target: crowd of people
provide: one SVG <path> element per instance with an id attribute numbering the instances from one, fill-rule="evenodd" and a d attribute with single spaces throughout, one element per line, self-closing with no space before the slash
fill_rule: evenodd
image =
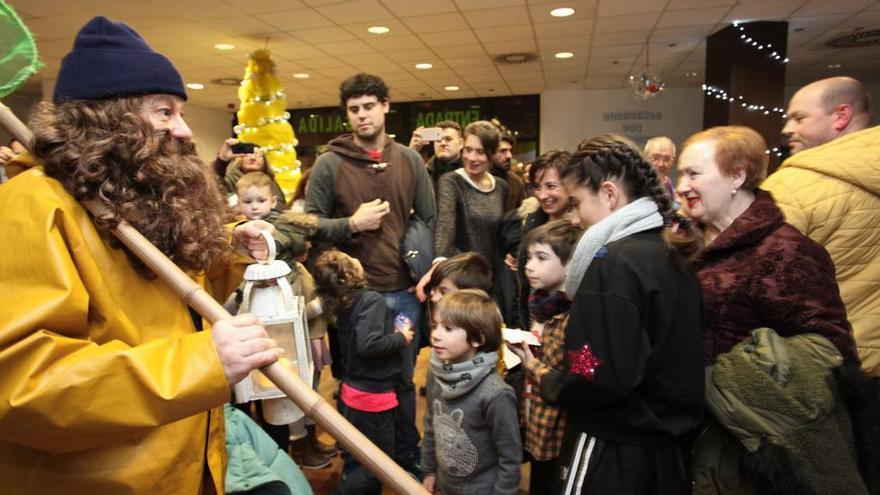
<path id="1" fill-rule="evenodd" d="M 433 494 L 518 494 L 523 463 L 529 463 L 529 494 L 858 494 L 880 493 L 880 391 L 880 127 L 872 127 L 871 95 L 853 78 L 832 78 L 806 85 L 792 97 L 783 131 L 793 155 L 768 177 L 767 143 L 755 130 L 736 125 L 698 131 L 680 145 L 661 135 L 641 147 L 613 133 L 587 138 L 574 150 L 549 150 L 521 168 L 514 160 L 515 134 L 496 121 L 440 122 L 436 139 L 418 127 L 407 147 L 388 136 L 384 122 L 392 101 L 382 78 L 361 72 L 340 83 L 340 99 L 353 132 L 334 138 L 290 198 L 285 197 L 262 150 L 227 139 L 212 165 L 198 159 L 183 113 L 186 93 L 177 69 L 127 25 L 98 16 L 83 27 L 61 67 L 52 102 L 40 104 L 30 119 L 34 141 L 0 149 L 10 180 L 0 187 L 0 229 L 8 238 L 0 263 L 0 365 L 5 372 L 0 391 L 0 478 L 12 493 L 312 493 L 300 470 L 327 467 L 338 447 L 319 442 L 312 424 L 290 445 L 293 429 L 273 427 L 251 406 L 230 407 L 231 388 L 253 370 L 277 361 L 283 353 L 256 318 L 246 313 L 210 325 L 176 296 L 138 256 L 110 233 L 125 219 L 232 311 L 240 305 L 243 268 L 273 253 L 292 267 L 289 279 L 308 304 L 309 341 L 316 385 L 327 366 L 339 384 L 333 398 L 343 416 Z M 345 451 L 338 494 L 381 494 L 380 478 Z M 430 347 L 424 399 L 415 388 L 416 362 L 422 347 Z M 111 212 L 94 218 L 79 203 L 98 199 Z M 98 69 L 115 64 L 128 68 L 109 79 Z M 416 425 L 416 406 L 425 399 L 425 423 Z M 423 252 L 403 251 L 414 235 Z M 430 145 L 435 153 L 426 163 L 420 152 Z M 423 270 L 410 258 L 429 256 Z"/>

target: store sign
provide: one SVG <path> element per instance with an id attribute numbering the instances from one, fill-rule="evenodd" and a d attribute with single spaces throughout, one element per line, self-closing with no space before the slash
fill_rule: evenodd
<path id="1" fill-rule="evenodd" d="M 612 111 L 603 113 L 603 121 L 607 123 L 612 123 L 620 126 L 615 130 L 637 143 L 644 143 L 652 136 L 657 135 L 658 129 L 655 128 L 655 124 L 663 122 L 663 112 L 655 111 Z"/>
<path id="2" fill-rule="evenodd" d="M 295 128 L 297 134 L 314 133 L 335 133 L 339 134 L 343 133 L 350 132 L 349 125 L 346 118 L 342 115 L 322 114 L 311 114 L 299 116 Z"/>
<path id="3" fill-rule="evenodd" d="M 416 116 L 416 127 L 435 127 L 437 123 L 446 120 L 450 120 L 458 123 L 463 129 L 470 123 L 481 119 L 479 109 L 470 109 L 466 110 L 423 111 L 418 112 Z"/>

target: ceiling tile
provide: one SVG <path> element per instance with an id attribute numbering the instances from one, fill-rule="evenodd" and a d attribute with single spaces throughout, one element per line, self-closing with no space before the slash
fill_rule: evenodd
<path id="1" fill-rule="evenodd" d="M 478 44 L 478 40 L 471 30 L 460 30 L 437 33 L 424 33 L 419 35 L 422 41 L 430 48 L 439 48 L 442 52 L 442 47 L 462 45 L 474 45 Z"/>
<path id="2" fill-rule="evenodd" d="M 257 13 L 265 13 L 270 12 L 283 11 L 307 6 L 303 3 L 296 0 L 224 0 L 224 1 L 242 12 Z M 179 5 L 184 2 L 177 1 L 174 5 Z M 223 9 L 216 9 L 216 2 L 211 2 L 215 4 L 214 9 L 219 10 Z M 191 1 L 186 0 L 185 4 Z"/>
<path id="3" fill-rule="evenodd" d="M 277 27 L 252 17 L 243 17 L 239 16 L 216 19 L 204 19 L 199 22 L 213 31 L 229 36 L 258 36 L 279 31 Z"/>
<path id="4" fill-rule="evenodd" d="M 306 59 L 324 56 L 326 53 L 313 46 L 302 44 L 304 45 L 292 46 L 288 46 L 271 48 L 271 51 L 274 56 L 282 58 L 296 62 L 302 59 Z"/>
<path id="5" fill-rule="evenodd" d="M 713 25 L 721 21 L 730 9 L 727 7 L 715 7 L 709 8 L 692 9 L 684 11 L 667 11 L 662 14 L 657 24 L 657 28 L 663 28 L 687 26 L 702 25 L 708 24 Z"/>
<path id="6" fill-rule="evenodd" d="M 698 8 L 702 7 L 721 6 L 731 6 L 736 4 L 738 0 L 670 0 L 666 7 L 666 11 L 673 10 L 678 10 Z"/>
<path id="7" fill-rule="evenodd" d="M 726 22 L 741 21 L 753 21 L 762 20 L 766 21 L 775 20 L 782 20 L 786 18 L 797 10 L 803 2 L 802 0 L 793 0 L 781 1 L 778 0 L 766 2 L 745 4 L 740 4 L 733 8 L 724 19 Z"/>
<path id="8" fill-rule="evenodd" d="M 598 13 L 598 17 L 619 16 L 624 15 L 641 14 L 649 12 L 661 12 L 665 7 L 667 0 L 600 0 L 599 4 Z"/>
<path id="9" fill-rule="evenodd" d="M 345 24 L 392 17 L 392 14 L 387 10 L 376 0 L 353 0 L 355 1 L 330 5 L 315 7 L 315 9 L 329 19 L 333 20 L 336 24 Z"/>
<path id="10" fill-rule="evenodd" d="M 456 57 L 448 61 L 449 65 L 454 68 L 464 68 L 481 67 L 492 64 L 491 60 L 488 56 L 482 55 L 484 56 Z"/>
<path id="11" fill-rule="evenodd" d="M 290 32 L 291 34 L 305 42 L 319 46 L 323 43 L 329 42 L 348 41 L 356 40 L 356 37 L 346 30 L 340 27 L 332 26 L 327 27 L 295 30 Z"/>
<path id="12" fill-rule="evenodd" d="M 293 10 L 274 12 L 271 14 L 260 14 L 256 15 L 257 18 L 282 30 L 292 32 L 303 29 L 315 28 L 333 25 L 333 22 L 314 10 L 306 8 Z"/>
<path id="13" fill-rule="evenodd" d="M 507 8 L 511 7 L 524 6 L 525 4 L 525 0 L 454 0 L 460 10 L 465 11 L 469 11 L 490 8 L 494 9 L 501 8 L 505 8 L 504 15 L 506 18 Z"/>
<path id="14" fill-rule="evenodd" d="M 660 14 L 659 13 L 653 13 L 637 14 L 624 16 L 604 17 L 597 19 L 595 26 L 595 32 L 600 33 L 629 31 L 653 28 Z"/>
<path id="15" fill-rule="evenodd" d="M 395 62 L 402 64 L 406 64 L 411 66 L 416 63 L 426 62 L 429 63 L 436 64 L 436 56 L 427 49 L 408 49 L 404 50 L 396 50 L 385 52 L 386 57 Z"/>
<path id="16" fill-rule="evenodd" d="M 424 16 L 441 13 L 454 12 L 458 9 L 451 0 L 433 0 L 426 2 L 415 2 L 411 0 L 383 0 L 383 4 L 394 14 L 398 17 Z"/>
<path id="17" fill-rule="evenodd" d="M 457 13 L 447 13 L 445 14 L 429 15 L 410 18 L 406 18 L 402 20 L 412 31 L 418 34 L 459 30 L 470 27 L 463 17 Z"/>
<path id="18" fill-rule="evenodd" d="M 706 39 L 713 27 L 712 25 L 704 25 L 702 26 L 693 26 L 669 28 L 657 29 L 653 31 L 650 37 L 650 41 L 664 43 L 690 41 L 701 41 Z"/>
<path id="19" fill-rule="evenodd" d="M 466 57 L 485 56 L 486 52 L 483 47 L 477 44 L 471 44 L 469 45 L 464 45 L 448 46 L 435 50 L 436 54 L 444 58 Z"/>
<path id="20" fill-rule="evenodd" d="M 493 28 L 485 28 L 476 30 L 477 37 L 484 43 L 488 43 L 525 40 L 532 40 L 534 37 L 531 30 L 531 26 L 527 25 L 517 25 L 513 26 L 508 26 Z"/>
<path id="21" fill-rule="evenodd" d="M 355 40 L 351 41 L 347 41 L 327 43 L 320 43 L 320 49 L 334 56 L 365 54 L 375 53 L 375 49 L 364 42 L 359 40 Z"/>
<path id="22" fill-rule="evenodd" d="M 643 49 L 645 45 L 619 45 L 621 46 L 605 47 L 593 47 L 591 54 L 591 59 L 595 58 L 598 59 L 618 59 L 622 60 L 626 58 L 638 55 Z"/>
<path id="23" fill-rule="evenodd" d="M 584 53 L 588 52 L 590 45 L 589 39 L 582 37 L 560 37 L 560 38 L 538 39 L 538 45 L 541 51 L 563 51 L 576 52 L 580 51 Z"/>
<path id="24" fill-rule="evenodd" d="M 592 45 L 596 47 L 607 46 L 612 46 L 624 44 L 639 43 L 643 43 L 647 40 L 650 30 L 641 30 L 639 31 L 632 31 L 612 33 L 597 33 L 593 35 L 592 41 Z"/>
<path id="25" fill-rule="evenodd" d="M 309 69 L 328 69 L 332 68 L 345 67 L 349 65 L 333 57 L 325 56 L 313 58 L 308 58 L 298 59 L 297 63 Z"/>
<path id="26" fill-rule="evenodd" d="M 406 49 L 417 49 L 426 48 L 424 44 L 414 35 L 407 35 L 403 36 L 391 37 L 389 38 L 379 37 L 365 41 L 376 50 L 382 52 Z"/>
<path id="27" fill-rule="evenodd" d="M 475 29 L 486 28 L 492 28 L 502 26 L 508 26 L 520 24 L 529 24 L 532 22 L 527 8 L 523 6 L 518 7 L 510 7 L 500 10 L 496 9 L 476 10 L 464 13 L 464 16 L 468 24 Z M 503 18 L 503 23 L 499 23 L 499 18 Z"/>
<path id="28" fill-rule="evenodd" d="M 856 13 L 875 3 L 875 0 L 836 0 L 832 1 L 822 0 L 812 0 L 795 12 L 794 15 L 799 17 L 845 13 Z"/>
<path id="29" fill-rule="evenodd" d="M 584 19 L 582 20 L 576 20 L 561 22 L 540 23 L 534 24 L 535 35 L 539 38 L 546 38 L 572 36 L 580 36 L 588 40 L 593 30 L 594 21 L 590 19 Z"/>
<path id="30" fill-rule="evenodd" d="M 517 52 L 532 52 L 536 51 L 536 46 L 534 42 L 530 40 L 519 40 L 514 41 L 491 43 L 484 43 L 484 47 L 489 54 L 492 55 L 504 54 Z"/>

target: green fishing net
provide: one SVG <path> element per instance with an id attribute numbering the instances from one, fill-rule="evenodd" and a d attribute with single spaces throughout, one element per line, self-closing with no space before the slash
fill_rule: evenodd
<path id="1" fill-rule="evenodd" d="M 13 9 L 0 0 L 0 98 L 5 97 L 14 91 L 32 75 L 43 66 L 39 61 L 36 47 L 33 37 Z"/>

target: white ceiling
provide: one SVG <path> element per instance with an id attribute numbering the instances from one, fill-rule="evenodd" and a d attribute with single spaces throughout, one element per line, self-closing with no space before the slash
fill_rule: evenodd
<path id="1" fill-rule="evenodd" d="M 552 88 L 626 88 L 628 74 L 644 67 L 647 44 L 654 70 L 663 73 L 670 87 L 697 87 L 703 80 L 706 37 L 737 20 L 786 20 L 790 22 L 788 81 L 789 86 L 837 74 L 849 74 L 868 82 L 880 82 L 880 48 L 827 49 L 823 42 L 849 31 L 880 28 L 880 0 L 575 0 L 325 0 L 8 0 L 33 32 L 46 67 L 31 80 L 31 90 L 42 80 L 55 78 L 61 59 L 69 50 L 77 30 L 96 13 L 131 24 L 156 50 L 171 58 L 187 82 L 205 83 L 204 90 L 189 90 L 191 104 L 222 109 L 237 102 L 236 87 L 211 84 L 212 78 L 242 78 L 248 52 L 269 46 L 292 108 L 337 105 L 339 81 L 362 70 L 382 76 L 391 88 L 392 99 L 399 101 L 533 94 Z M 494 64 L 492 57 L 513 52 L 534 52 L 539 60 L 515 66 Z M 577 9 L 573 17 L 551 18 L 549 10 L 562 6 Z M 391 28 L 388 34 L 369 34 L 366 28 L 377 24 Z M 572 51 L 575 57 L 561 61 L 553 56 L 557 51 Z M 218 43 L 233 43 L 235 50 L 221 52 L 212 46 Z M 415 70 L 414 63 L 433 63 L 431 70 Z M 293 79 L 296 72 L 310 73 L 310 79 Z M 461 87 L 459 91 L 444 91 L 449 84 Z"/>

